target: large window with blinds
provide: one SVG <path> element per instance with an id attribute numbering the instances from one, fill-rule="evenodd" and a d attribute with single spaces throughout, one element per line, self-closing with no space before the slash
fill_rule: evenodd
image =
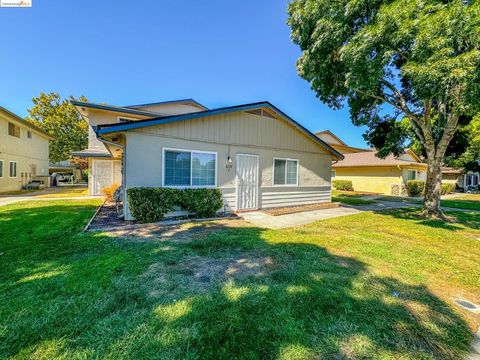
<path id="1" fill-rule="evenodd" d="M 216 172 L 217 154 L 213 152 L 198 151 L 192 150 L 164 149 L 164 165 L 163 169 L 164 177 L 163 182 L 164 186 L 179 187 L 216 187 Z"/>
<path id="2" fill-rule="evenodd" d="M 273 171 L 274 172 L 273 185 L 290 186 L 298 186 L 298 159 L 292 159 L 274 158 L 274 162 Z"/>

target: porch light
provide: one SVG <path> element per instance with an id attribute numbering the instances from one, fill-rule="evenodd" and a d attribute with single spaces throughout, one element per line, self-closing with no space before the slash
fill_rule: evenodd
<path id="1" fill-rule="evenodd" d="M 232 164 L 233 162 L 231 157 L 229 155 L 227 159 L 226 170 L 227 168 L 229 172 L 230 170 L 233 166 Z"/>

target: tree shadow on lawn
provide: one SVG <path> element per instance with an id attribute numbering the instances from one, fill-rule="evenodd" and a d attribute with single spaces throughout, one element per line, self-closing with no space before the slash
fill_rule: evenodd
<path id="1" fill-rule="evenodd" d="M 407 358 L 460 358 L 468 349 L 472 336 L 465 321 L 424 287 L 406 284 L 394 279 L 375 275 L 362 263 L 354 259 L 334 255 L 316 245 L 301 243 L 301 233 L 297 242 L 275 243 L 275 232 L 253 227 L 224 228 L 203 223 L 201 232 L 188 228 L 173 235 L 141 242 L 127 239 L 114 239 L 98 232 L 79 236 L 77 227 L 50 237 L 30 238 L 20 237 L 24 247 L 31 246 L 30 253 L 8 254 L 10 265 L 3 267 L 0 300 L 0 356 L 68 357 L 179 358 L 197 359 L 214 358 L 370 358 L 374 357 Z M 34 276 L 45 265 L 52 276 Z M 42 222 L 36 217 L 31 229 L 36 233 Z M 53 218 L 61 216 L 67 224 L 73 219 L 51 212 Z M 24 210 L 15 210 L 14 219 L 25 214 Z M 176 241 L 190 235 L 195 235 L 191 241 Z M 8 237 L 8 241 L 15 242 L 16 237 Z"/>
<path id="2" fill-rule="evenodd" d="M 476 230 L 480 229 L 480 213 L 477 211 L 447 211 L 444 213 L 454 221 L 450 222 L 439 220 L 431 220 L 425 219 L 420 216 L 420 209 L 410 208 L 402 208 L 400 209 L 390 209 L 375 211 L 371 211 L 383 215 L 388 215 L 395 218 L 413 221 L 416 224 L 435 228 L 439 228 L 454 231 L 469 229 Z"/>

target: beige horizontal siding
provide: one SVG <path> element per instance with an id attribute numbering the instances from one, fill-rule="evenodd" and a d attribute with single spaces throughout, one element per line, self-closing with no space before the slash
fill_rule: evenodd
<path id="1" fill-rule="evenodd" d="M 220 189 L 222 193 L 222 198 L 225 206 L 226 206 L 225 210 L 228 212 L 229 211 L 235 211 L 236 209 L 236 188 L 220 188 Z"/>
<path id="2" fill-rule="evenodd" d="M 330 190 L 321 190 L 319 191 L 302 191 L 297 192 L 293 191 L 289 192 L 262 192 L 261 200 L 261 204 L 262 208 L 284 207 L 289 206 L 307 205 L 310 204 L 330 202 L 331 200 L 330 194 Z"/>
<path id="3" fill-rule="evenodd" d="M 311 138 L 283 119 L 257 115 L 239 111 L 239 112 L 217 115 L 203 118 L 177 122 L 156 126 L 141 128 L 134 131 L 146 133 L 153 135 L 161 135 L 175 138 L 192 140 L 212 143 L 249 146 L 256 146 L 264 148 L 269 148 L 291 150 L 324 154 L 328 152 Z"/>

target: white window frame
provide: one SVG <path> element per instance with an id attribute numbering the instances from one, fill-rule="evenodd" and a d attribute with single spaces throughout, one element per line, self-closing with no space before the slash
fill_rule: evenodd
<path id="1" fill-rule="evenodd" d="M 2 159 L 0 159 L 0 169 L 1 167 L 0 179 L 3 179 L 4 177 L 4 160 Z"/>
<path id="2" fill-rule="evenodd" d="M 120 119 L 124 119 L 134 121 L 138 121 L 139 119 L 127 117 L 125 116 L 117 116 L 117 123 L 123 123 L 125 122 L 120 122 Z"/>
<path id="3" fill-rule="evenodd" d="M 185 188 L 217 188 L 218 168 L 218 156 L 217 152 L 192 149 L 184 149 L 164 147 L 162 150 L 162 187 L 182 189 Z M 190 185 L 165 185 L 165 176 L 166 172 L 165 170 L 166 160 L 165 162 L 166 156 L 165 157 L 166 151 L 189 152 L 191 156 L 190 165 Z M 192 158 L 193 158 L 192 153 L 198 153 L 211 154 L 215 155 L 215 181 L 214 185 L 192 185 L 192 167 L 193 163 Z"/>
<path id="4" fill-rule="evenodd" d="M 272 170 L 272 186 L 279 187 L 298 187 L 299 179 L 299 161 L 298 159 L 290 158 L 274 157 L 273 159 Z M 294 184 L 287 184 L 287 164 L 285 167 L 285 184 L 275 184 L 275 160 L 277 160 L 296 161 L 297 165 L 296 178 L 296 183 Z"/>
<path id="5" fill-rule="evenodd" d="M 17 178 L 18 176 L 18 162 L 16 161 L 9 161 L 9 170 L 8 168 L 9 174 L 9 178 Z M 17 164 L 15 166 L 15 176 L 11 176 L 11 170 L 10 172 L 11 166 L 12 162 L 13 163 Z"/>
<path id="6" fill-rule="evenodd" d="M 414 180 L 418 180 L 419 175 L 417 170 L 407 169 L 406 180 L 407 181 Z M 414 179 L 410 179 L 409 176 L 410 172 L 414 172 L 415 173 L 415 177 Z"/>

